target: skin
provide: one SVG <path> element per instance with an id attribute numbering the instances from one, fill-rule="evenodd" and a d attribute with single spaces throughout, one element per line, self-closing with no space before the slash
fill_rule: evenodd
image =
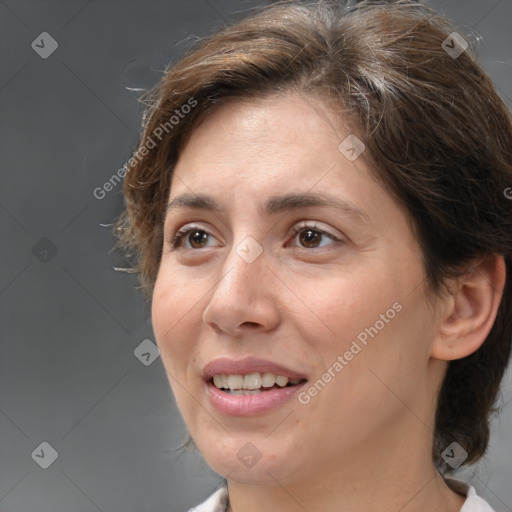
<path id="1" fill-rule="evenodd" d="M 371 177 L 363 155 L 351 162 L 337 148 L 351 131 L 316 98 L 295 93 L 282 97 L 273 96 L 248 102 L 232 101 L 212 113 L 194 132 L 175 167 L 169 200 L 182 193 L 210 194 L 227 210 L 223 213 L 188 209 L 174 210 L 165 220 L 163 253 L 152 302 L 152 318 L 155 335 L 176 401 L 195 443 L 213 470 L 228 479 L 231 509 L 236 512 L 283 511 L 459 511 L 465 498 L 450 490 L 433 465 L 431 454 L 436 393 L 446 370 L 448 360 L 466 356 L 479 347 L 493 325 L 506 274 L 501 258 L 487 258 L 475 271 L 452 283 L 453 294 L 435 300 L 435 308 L 428 301 L 421 255 L 407 212 Z M 241 358 L 250 355 L 278 362 L 305 374 L 312 385 L 348 350 L 358 334 L 374 324 L 396 301 L 403 307 L 307 405 L 295 399 L 270 411 L 250 417 L 231 417 L 219 412 L 209 403 L 200 374 L 203 367 L 217 357 Z M 369 222 L 359 222 L 348 214 L 330 208 L 310 207 L 269 216 L 260 207 L 270 195 L 310 191 L 334 195 L 364 211 Z M 235 249 L 248 236 L 254 237 L 264 251 L 250 264 Z M 307 233 L 296 235 L 290 229 L 304 220 L 339 239 L 340 243 L 323 234 L 308 245 Z M 171 242 L 177 230 L 192 222 L 209 234 L 200 244 L 189 232 L 174 249 Z M 250 441 L 262 456 L 251 468 L 241 463 L 236 453 Z"/>

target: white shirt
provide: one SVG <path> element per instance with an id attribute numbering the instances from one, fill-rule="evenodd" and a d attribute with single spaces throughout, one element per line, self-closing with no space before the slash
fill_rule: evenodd
<path id="1" fill-rule="evenodd" d="M 486 501 L 477 495 L 473 486 L 465 482 L 449 477 L 445 477 L 446 484 L 454 491 L 467 497 L 459 512 L 495 512 Z M 200 504 L 193 508 L 189 509 L 189 512 L 227 512 L 228 506 L 228 489 L 225 481 L 222 486 L 218 489 Z"/>

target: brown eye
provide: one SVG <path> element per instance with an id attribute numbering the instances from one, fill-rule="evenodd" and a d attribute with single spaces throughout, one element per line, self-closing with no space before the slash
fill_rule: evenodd
<path id="1" fill-rule="evenodd" d="M 186 226 L 178 231 L 174 237 L 172 244 L 173 248 L 177 248 L 181 247 L 184 240 L 190 243 L 192 249 L 204 248 L 204 243 L 210 235 L 210 233 L 203 229 L 196 226 Z"/>
<path id="2" fill-rule="evenodd" d="M 207 239 L 208 235 L 207 233 L 201 230 L 191 230 L 189 236 L 188 234 L 187 240 L 192 243 L 191 244 L 194 248 L 196 243 L 202 247 L 202 243 Z"/>
<path id="3" fill-rule="evenodd" d="M 301 225 L 294 227 L 293 231 L 296 235 L 295 238 L 299 237 L 299 241 L 302 247 L 308 249 L 313 249 L 321 246 L 317 245 L 322 241 L 323 238 L 327 237 L 336 242 L 341 242 L 335 236 L 325 231 L 320 229 L 315 225 L 310 226 L 306 225 Z"/>
<path id="4" fill-rule="evenodd" d="M 322 235 L 319 231 L 308 228 L 300 231 L 299 234 L 299 239 L 301 243 L 309 248 L 316 245 L 317 242 L 321 239 Z"/>

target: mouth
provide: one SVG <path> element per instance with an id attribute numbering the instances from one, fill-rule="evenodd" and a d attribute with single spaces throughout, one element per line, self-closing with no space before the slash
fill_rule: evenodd
<path id="1" fill-rule="evenodd" d="M 216 374 L 210 378 L 208 382 L 224 393 L 237 396 L 243 396 L 256 395 L 274 390 L 279 390 L 283 388 L 288 388 L 303 384 L 307 381 L 305 378 L 296 378 L 292 379 L 283 375 L 279 375 L 269 372 L 262 373 L 258 372 L 254 372 L 246 375 L 238 374 Z"/>
<path id="2" fill-rule="evenodd" d="M 202 376 L 206 386 L 205 390 L 210 403 L 215 409 L 223 414 L 233 416 L 250 416 L 263 413 L 282 405 L 291 400 L 308 381 L 306 376 L 276 363 L 251 357 L 240 360 L 222 358 L 212 361 L 203 369 Z"/>

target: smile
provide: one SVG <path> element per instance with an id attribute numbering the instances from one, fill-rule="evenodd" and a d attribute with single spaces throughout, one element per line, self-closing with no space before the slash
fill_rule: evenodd
<path id="1" fill-rule="evenodd" d="M 235 374 L 226 375 L 217 374 L 213 376 L 213 383 L 217 388 L 234 395 L 253 395 L 265 392 L 271 389 L 277 389 L 298 384 L 303 380 L 299 378 L 290 380 L 287 376 L 283 376 L 268 372 L 262 373 L 256 372 L 245 375 Z"/>
<path id="2" fill-rule="evenodd" d="M 289 383 L 283 387 L 276 385 L 266 389 L 244 390 L 219 389 L 211 382 L 206 383 L 206 392 L 211 404 L 215 409 L 223 414 L 233 416 L 251 416 L 263 413 L 279 407 L 288 401 L 303 388 L 307 381 L 303 380 L 299 383 L 293 385 Z"/>
<path id="3" fill-rule="evenodd" d="M 202 371 L 202 377 L 205 383 L 205 391 L 212 406 L 222 414 L 234 416 L 249 416 L 263 413 L 282 405 L 293 397 L 307 382 L 305 375 L 274 362 L 253 357 L 247 357 L 243 359 L 220 358 L 210 362 Z"/>

